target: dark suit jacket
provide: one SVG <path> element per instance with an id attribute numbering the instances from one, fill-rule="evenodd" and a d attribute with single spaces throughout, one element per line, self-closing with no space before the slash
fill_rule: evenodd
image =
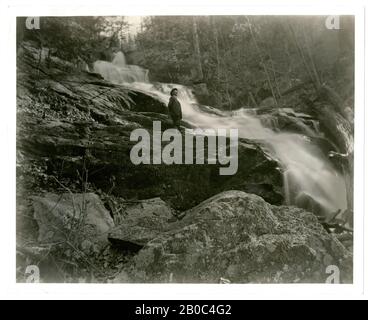
<path id="1" fill-rule="evenodd" d="M 171 96 L 170 99 L 168 106 L 170 116 L 175 120 L 181 120 L 182 118 L 182 112 L 181 105 L 177 98 L 173 96 Z"/>

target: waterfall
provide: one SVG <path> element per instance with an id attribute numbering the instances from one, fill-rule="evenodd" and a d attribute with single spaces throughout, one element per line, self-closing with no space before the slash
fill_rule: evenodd
<path id="1" fill-rule="evenodd" d="M 134 65 L 127 65 L 124 54 L 120 52 L 116 54 L 112 63 L 105 61 L 96 61 L 94 64 L 94 72 L 101 74 L 104 78 L 114 83 L 121 84 L 125 83 L 142 82 L 148 82 L 148 70 Z"/>
<path id="2" fill-rule="evenodd" d="M 179 99 L 182 105 L 183 119 L 195 126 L 205 129 L 210 128 L 239 129 L 239 137 L 259 141 L 267 153 L 278 161 L 284 172 L 284 185 L 285 197 L 287 204 L 292 204 L 312 210 L 318 208 L 318 213 L 328 216 L 339 210 L 344 211 L 347 207 L 345 182 L 341 174 L 336 171 L 328 159 L 317 146 L 312 143 L 305 135 L 287 132 L 277 132 L 267 126 L 261 118 L 251 109 L 241 109 L 234 112 L 206 112 L 206 108 L 200 108 L 190 89 L 182 85 L 170 84 L 155 84 L 149 83 L 146 70 L 139 67 L 126 65 L 123 53 L 118 53 L 113 62 L 97 61 L 94 66 L 96 72 L 100 73 L 105 79 L 118 84 L 123 84 L 154 94 L 159 99 L 168 104 L 170 90 L 175 87 L 179 90 Z"/>

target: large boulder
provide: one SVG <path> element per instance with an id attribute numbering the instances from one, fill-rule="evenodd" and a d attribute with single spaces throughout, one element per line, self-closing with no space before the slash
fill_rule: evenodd
<path id="1" fill-rule="evenodd" d="M 169 222 L 174 219 L 173 210 L 164 201 L 159 198 L 147 199 L 149 200 L 135 201 L 132 203 L 127 202 L 123 203 L 124 207 L 120 210 L 119 217 L 119 226 L 116 227 L 109 231 L 108 237 L 111 243 L 121 249 L 131 251 L 137 251 L 150 241 L 157 237 L 166 229 Z"/>
<path id="2" fill-rule="evenodd" d="M 272 283 L 325 282 L 329 275 L 325 272 L 327 267 L 334 265 L 340 268 L 342 281 L 351 283 L 351 255 L 333 235 L 327 233 L 313 214 L 295 207 L 272 206 L 258 196 L 238 191 L 228 191 L 215 196 L 187 212 L 182 220 L 169 225 L 167 231 L 145 245 L 135 257 L 131 266 L 132 278 L 139 282 L 219 283 L 222 278 L 234 283 Z"/>
<path id="3" fill-rule="evenodd" d="M 78 238 L 75 242 L 83 249 L 89 250 L 92 248 L 98 250 L 108 244 L 107 233 L 110 229 L 114 227 L 114 222 L 112 218 L 97 195 L 92 193 L 80 194 L 70 194 L 72 193 L 56 194 L 49 193 L 42 196 L 32 197 L 33 202 L 34 216 L 39 228 L 38 240 L 40 244 L 63 242 Z"/>

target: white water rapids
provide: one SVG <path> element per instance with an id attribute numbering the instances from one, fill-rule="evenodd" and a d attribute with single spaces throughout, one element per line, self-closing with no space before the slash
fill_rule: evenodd
<path id="1" fill-rule="evenodd" d="M 97 61 L 94 65 L 94 71 L 101 74 L 105 79 L 114 83 L 127 85 L 155 95 L 164 102 L 168 103 L 170 90 L 175 87 L 179 90 L 178 98 L 181 103 L 184 120 L 202 129 L 239 129 L 239 137 L 260 141 L 266 146 L 267 152 L 277 159 L 284 172 L 284 186 L 286 203 L 302 206 L 311 201 L 319 207 L 319 214 L 329 215 L 340 209 L 343 211 L 347 208 L 345 183 L 343 178 L 335 169 L 319 148 L 311 143 L 309 139 L 304 135 L 287 132 L 277 132 L 264 126 L 258 116 L 244 108 L 234 112 L 221 112 L 215 113 L 207 112 L 200 108 L 190 89 L 182 85 L 166 84 L 151 84 L 148 79 L 148 71 L 137 66 L 127 65 L 123 53 L 118 53 L 112 63 L 104 61 Z"/>

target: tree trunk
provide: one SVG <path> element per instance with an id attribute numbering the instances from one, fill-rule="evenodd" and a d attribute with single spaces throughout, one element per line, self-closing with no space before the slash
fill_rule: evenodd
<path id="1" fill-rule="evenodd" d="M 221 73 L 220 68 L 220 56 L 218 38 L 218 33 L 216 25 L 214 18 L 215 17 L 211 17 L 211 22 L 213 29 L 214 38 L 215 42 L 216 57 L 217 67 L 217 77 L 218 81 L 220 81 L 220 77 Z"/>
<path id="2" fill-rule="evenodd" d="M 276 103 L 277 106 L 278 104 L 278 100 L 276 95 L 274 91 L 270 76 L 268 72 L 266 64 L 263 58 L 262 53 L 255 37 L 250 20 L 247 18 L 249 26 L 250 33 L 255 46 L 258 54 L 260 58 L 262 66 L 266 75 L 267 81 L 273 97 Z"/>
<path id="3" fill-rule="evenodd" d="M 196 19 L 197 18 L 193 17 L 193 31 L 194 47 L 195 55 L 197 62 L 197 79 L 195 80 L 202 81 L 203 81 L 203 72 L 201 60 L 200 44 L 199 42 L 198 29 Z"/>
<path id="4" fill-rule="evenodd" d="M 303 27 L 303 33 L 306 49 L 307 47 L 307 52 L 309 59 L 312 71 L 316 82 L 318 87 L 320 87 L 322 83 L 316 67 L 312 53 L 310 47 L 310 45 L 305 32 L 305 30 Z"/>
<path id="5" fill-rule="evenodd" d="M 258 107 L 258 105 L 254 96 L 252 92 L 250 90 L 249 93 L 249 98 L 252 106 L 257 107 Z"/>
<path id="6" fill-rule="evenodd" d="M 292 38 L 299 54 L 307 73 L 308 73 L 309 77 L 313 84 L 316 90 L 320 89 L 319 88 L 319 84 L 317 80 L 315 78 L 309 66 L 303 51 L 300 45 L 298 40 L 294 29 L 291 24 L 288 24 L 289 29 L 292 36 Z"/>

